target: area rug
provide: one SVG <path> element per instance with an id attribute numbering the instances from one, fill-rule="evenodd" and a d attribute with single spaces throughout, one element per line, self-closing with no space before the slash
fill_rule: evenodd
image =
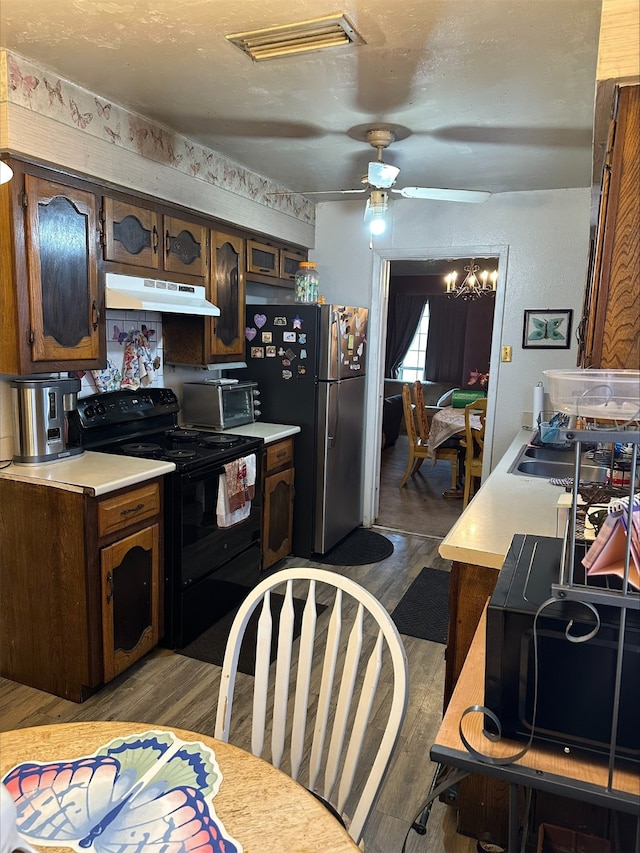
<path id="1" fill-rule="evenodd" d="M 392 617 L 400 634 L 415 637 L 440 643 L 446 643 L 449 617 L 448 600 L 450 573 L 445 571 L 424 567 L 410 586 L 393 612 Z"/>
<path id="2" fill-rule="evenodd" d="M 210 627 L 188 645 L 180 649 L 175 649 L 176 653 L 208 663 L 222 666 L 228 637 L 233 621 L 239 608 L 235 608 Z M 253 676 L 255 668 L 255 654 L 258 622 L 261 611 L 260 604 L 252 615 L 247 626 L 240 651 L 238 666 L 239 671 Z M 271 654 L 270 658 L 271 662 L 275 661 L 279 616 L 285 597 L 277 593 L 271 593 L 273 624 Z M 294 598 L 294 638 L 300 635 L 302 615 L 305 604 L 303 600 Z M 326 609 L 325 605 L 315 604 L 318 615 Z"/>
<path id="3" fill-rule="evenodd" d="M 323 555 L 313 555 L 314 560 L 325 564 L 337 566 L 348 566 L 363 565 L 378 562 L 388 557 L 393 553 L 394 547 L 392 542 L 384 536 L 368 529 L 362 528 L 357 528 L 343 540 Z"/>

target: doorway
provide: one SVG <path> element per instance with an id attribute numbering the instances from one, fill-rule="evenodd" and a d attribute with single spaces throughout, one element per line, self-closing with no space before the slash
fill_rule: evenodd
<path id="1" fill-rule="evenodd" d="M 498 257 L 498 277 L 496 290 L 490 363 L 491 385 L 489 394 L 486 426 L 487 446 L 491 448 L 494 425 L 496 390 L 498 386 L 500 364 L 499 355 L 502 336 L 504 305 L 504 292 L 507 270 L 508 246 L 455 246 L 446 250 L 439 248 L 374 250 L 369 331 L 369 355 L 365 437 L 366 447 L 378 447 L 378 452 L 366 455 L 363 476 L 363 523 L 366 528 L 374 525 L 379 514 L 383 390 L 389 299 L 389 285 L 392 262 L 409 261 L 431 262 L 447 260 L 451 258 Z M 491 457 L 489 452 L 485 458 L 485 476 L 490 469 Z"/>

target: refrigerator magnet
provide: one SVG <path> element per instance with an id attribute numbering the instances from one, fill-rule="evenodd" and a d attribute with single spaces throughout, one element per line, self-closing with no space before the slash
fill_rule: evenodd
<path id="1" fill-rule="evenodd" d="M 282 369 L 282 378 L 285 380 L 291 379 L 293 375 L 291 370 L 286 369 Z"/>
<path id="2" fill-rule="evenodd" d="M 302 327 L 303 321 L 298 314 L 292 321 L 292 328 L 295 329 L 301 329 Z"/>
<path id="3" fill-rule="evenodd" d="M 299 333 L 298 336 L 298 341 L 301 345 L 305 345 L 307 341 L 307 338 L 306 333 Z"/>
<path id="4" fill-rule="evenodd" d="M 274 317 L 274 318 L 273 322 L 274 326 L 286 326 L 287 322 L 286 317 Z"/>
<path id="5" fill-rule="evenodd" d="M 257 334 L 257 330 L 255 328 L 251 327 L 246 327 L 245 331 L 245 335 L 246 339 L 250 342 L 255 338 Z"/>
<path id="6" fill-rule="evenodd" d="M 285 351 L 283 347 L 280 347 L 278 350 L 278 356 L 283 357 L 284 357 L 285 353 Z"/>
<path id="7" fill-rule="evenodd" d="M 305 367 L 302 365 L 298 365 L 297 370 L 297 371 L 299 375 L 303 375 L 306 374 L 306 367 Z"/>
<path id="8" fill-rule="evenodd" d="M 289 348 L 285 352 L 285 357 L 291 361 L 295 359 L 297 357 L 295 352 Z"/>
<path id="9" fill-rule="evenodd" d="M 266 353 L 265 353 L 267 358 L 272 358 L 276 357 L 276 347 L 274 346 L 267 346 L 266 349 Z"/>
<path id="10" fill-rule="evenodd" d="M 266 324 L 267 320 L 266 315 L 262 314 L 254 314 L 254 322 L 258 329 L 262 328 Z"/>
<path id="11" fill-rule="evenodd" d="M 262 342 L 262 343 L 267 344 L 271 344 L 273 339 L 273 337 L 272 332 L 268 331 L 269 332 L 262 332 L 261 336 Z"/>
<path id="12" fill-rule="evenodd" d="M 300 359 L 306 359 L 307 357 L 307 350 L 303 348 L 303 349 L 300 350 Z"/>
<path id="13" fill-rule="evenodd" d="M 295 342 L 297 338 L 296 337 L 296 332 L 292 332 L 286 331 L 284 332 L 283 333 L 283 341 L 286 342 Z"/>
<path id="14" fill-rule="evenodd" d="M 259 346 L 251 347 L 251 358 L 264 358 L 264 348 Z"/>
<path id="15" fill-rule="evenodd" d="M 289 359 L 285 358 L 282 361 L 282 365 L 285 367 L 289 367 L 291 363 Z"/>

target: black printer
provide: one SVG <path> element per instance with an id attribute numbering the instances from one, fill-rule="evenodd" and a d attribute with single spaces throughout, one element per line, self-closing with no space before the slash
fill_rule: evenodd
<path id="1" fill-rule="evenodd" d="M 597 623 L 596 615 L 579 601 L 555 601 L 540 613 L 537 622 L 538 668 L 534 740 L 609 755 L 612 736 L 616 667 L 622 610 L 616 607 L 596 605 L 601 623 L 596 635 L 582 642 L 571 642 L 566 632 L 573 638 L 588 635 Z M 551 585 L 559 581 L 563 539 L 517 534 L 513 539 L 487 610 L 485 688 L 485 706 L 495 713 L 501 723 L 504 737 L 529 740 L 534 719 L 534 698 L 536 694 L 536 676 L 534 664 L 534 619 L 540 605 L 552 597 Z M 617 758 L 640 761 L 640 611 L 627 607 L 618 720 L 615 741 Z M 486 730 L 495 731 L 492 721 L 486 717 Z M 583 573 L 580 561 L 582 554 L 578 549 L 575 562 Z"/>

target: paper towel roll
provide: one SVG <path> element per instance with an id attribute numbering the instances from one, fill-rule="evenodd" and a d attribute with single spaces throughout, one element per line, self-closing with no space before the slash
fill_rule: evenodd
<path id="1" fill-rule="evenodd" d="M 533 389 L 533 423 L 532 425 L 534 429 L 538 426 L 540 413 L 544 410 L 544 387 L 542 382 L 538 382 Z"/>

